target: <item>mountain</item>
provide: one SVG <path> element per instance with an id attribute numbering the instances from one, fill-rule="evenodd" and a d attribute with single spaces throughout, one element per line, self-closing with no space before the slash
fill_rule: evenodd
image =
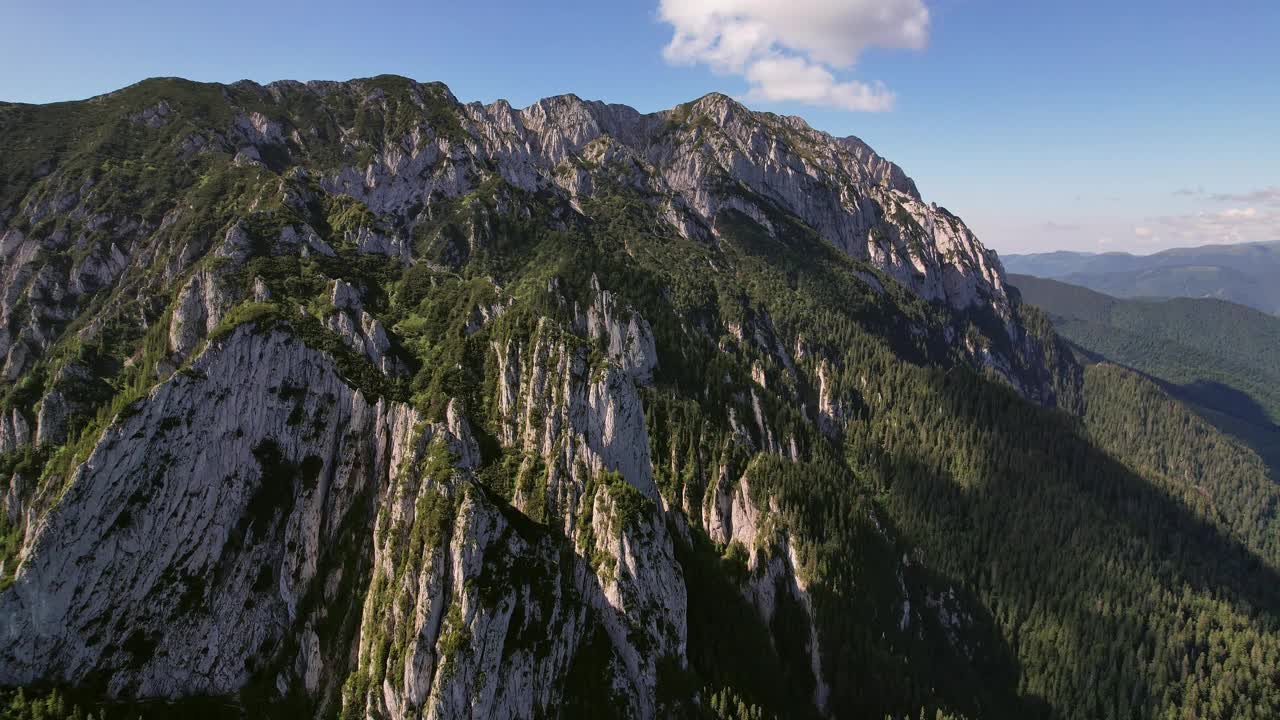
<path id="1" fill-rule="evenodd" d="M 1224 436 L 1151 381 L 1116 365 L 1082 365 L 1044 317 L 1008 287 L 1001 263 L 952 213 L 922 199 L 910 177 L 855 138 L 837 138 L 716 94 L 652 115 L 563 95 L 517 110 L 504 102 L 460 104 L 443 85 L 388 76 L 343 82 L 214 85 L 159 78 L 80 103 L 0 106 L 0 345 L 8 388 L 1 399 L 0 684 L 15 717 L 90 711 L 142 716 L 417 717 L 1269 717 L 1280 711 L 1280 492 L 1255 454 Z"/>
<path id="2" fill-rule="evenodd" d="M 1123 269 L 1133 269 L 1142 257 L 1120 252 L 1102 253 L 1093 253 L 1069 251 L 1054 251 L 1045 253 L 1021 254 L 1006 254 L 1001 256 L 1002 263 L 1009 272 L 1048 278 L 1057 278 L 1075 273 L 1119 271 Z"/>
<path id="3" fill-rule="evenodd" d="M 1271 314 L 1280 314 L 1280 242 L 1271 242 L 1172 249 L 1146 256 L 1117 253 L 1096 254 L 1068 252 L 1005 256 L 1002 261 L 1011 272 L 1061 280 L 1118 297 L 1173 297 L 1216 298 L 1252 307 Z"/>
<path id="4" fill-rule="evenodd" d="M 1009 282 L 1020 291 L 1022 299 L 1048 313 L 1058 333 L 1092 356 L 1129 366 L 1156 380 L 1166 390 L 1195 409 L 1203 418 L 1256 450 L 1273 469 L 1280 469 L 1280 359 L 1274 351 L 1280 344 L 1280 319 L 1247 307 L 1215 299 L 1122 300 L 1062 282 L 1021 275 L 1009 275 Z"/>

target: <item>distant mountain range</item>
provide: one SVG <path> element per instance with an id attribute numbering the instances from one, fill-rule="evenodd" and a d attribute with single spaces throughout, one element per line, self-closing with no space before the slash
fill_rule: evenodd
<path id="1" fill-rule="evenodd" d="M 1086 253 L 1062 251 L 1048 253 L 1002 256 L 1005 268 L 1012 273 L 1057 279 L 1118 297 L 1170 297 L 1217 298 L 1249 306 L 1271 314 L 1280 314 L 1280 242 L 1268 242 L 1172 249 L 1150 255 L 1134 255 L 1126 253 Z"/>
<path id="2" fill-rule="evenodd" d="M 1050 279 L 1010 274 L 1007 280 L 1021 292 L 1022 299 L 1048 313 L 1058 332 L 1094 361 L 1108 360 L 1140 371 L 1197 411 L 1207 421 L 1254 449 L 1272 469 L 1273 478 L 1280 474 L 1280 386 L 1280 319 L 1241 305 L 1211 298 L 1179 298 L 1164 300 L 1117 299 L 1085 288 Z"/>

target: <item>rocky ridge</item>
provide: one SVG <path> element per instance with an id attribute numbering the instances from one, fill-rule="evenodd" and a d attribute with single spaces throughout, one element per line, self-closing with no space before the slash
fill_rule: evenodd
<path id="1" fill-rule="evenodd" d="M 877 396 L 863 392 L 833 341 L 799 330 L 784 306 L 766 307 L 753 252 L 811 263 L 839 302 L 869 308 L 879 329 L 926 362 L 987 372 L 1039 403 L 1058 400 L 1041 341 L 1026 328 L 998 261 L 953 214 L 923 201 L 910 177 L 855 138 L 835 139 L 795 118 L 753 112 L 719 94 L 652 115 L 562 95 L 517 111 L 504 102 L 460 105 L 442 85 L 379 78 L 341 83 L 208 86 L 157 80 L 76 105 L 76 122 L 100 124 L 115 142 L 17 167 L 0 196 L 0 352 L 11 387 L 0 410 L 5 515 L 0 684 L 90 684 L 115 697 L 235 696 L 242 702 L 383 717 L 533 717 L 601 691 L 622 716 L 661 717 L 702 706 L 691 642 L 692 568 L 702 547 L 747 559 L 727 601 L 748 603 L 747 623 L 776 663 L 795 644 L 801 704 L 819 715 L 838 713 L 842 684 L 824 655 L 822 613 L 812 574 L 817 543 L 805 539 L 767 478 L 775 464 L 808 469 Z M 934 623 L 908 621 L 952 588 L 902 580 L 893 535 L 861 507 L 849 521 L 874 525 L 873 552 L 893 557 L 897 583 L 867 601 L 910 608 L 897 632 L 925 637 Z M 956 653 L 971 652 L 963 622 L 941 638 Z M 15 137 L 46 111 L 16 109 Z M 675 269 L 697 277 L 643 280 Z"/>

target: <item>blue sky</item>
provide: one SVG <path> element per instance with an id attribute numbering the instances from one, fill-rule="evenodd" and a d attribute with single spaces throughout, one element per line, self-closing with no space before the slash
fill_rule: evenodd
<path id="1" fill-rule="evenodd" d="M 122 3 L 0 0 L 0 100 L 43 102 L 89 97 L 155 75 L 176 75 L 201 80 L 345 79 L 389 72 L 446 82 L 462 100 L 508 99 L 518 107 L 562 91 L 656 111 L 719 89 L 755 108 L 802 115 L 821 130 L 859 136 L 914 177 L 925 196 L 964 217 L 989 247 L 1005 252 L 1057 249 L 1151 251 L 1170 246 L 1280 238 L 1280 2 L 1150 0 L 1057 2 L 973 0 L 651 0 L 644 2 L 330 2 Z"/>

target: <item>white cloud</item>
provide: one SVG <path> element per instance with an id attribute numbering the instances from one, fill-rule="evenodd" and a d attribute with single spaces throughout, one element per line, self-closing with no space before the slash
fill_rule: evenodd
<path id="1" fill-rule="evenodd" d="M 863 51 L 870 47 L 921 49 L 928 41 L 929 12 L 921 0 L 660 0 L 659 17 L 673 26 L 673 37 L 663 52 L 668 62 L 707 65 L 717 72 L 742 75 L 750 82 L 749 96 L 767 100 L 789 100 L 852 110 L 881 111 L 891 109 L 895 96 L 881 84 L 838 79 L 835 71 L 851 69 Z"/>
<path id="2" fill-rule="evenodd" d="M 756 61 L 746 69 L 746 78 L 751 83 L 750 98 L 774 101 L 795 101 L 859 111 L 886 111 L 892 108 L 894 96 L 881 82 L 870 85 L 856 81 L 838 82 L 830 71 L 823 66 L 795 56 L 776 55 Z"/>
<path id="3" fill-rule="evenodd" d="M 1068 225 L 1029 218 L 1013 222 L 967 217 L 970 227 L 979 226 L 979 236 L 988 247 L 993 247 L 1002 252 L 1041 252 L 1066 249 L 1104 251 L 1153 252 L 1169 248 L 1250 242 L 1280 241 L 1280 210 L 1261 206 L 1210 208 L 1195 211 L 1143 216 L 1132 210 L 1113 215 L 1081 216 Z"/>

